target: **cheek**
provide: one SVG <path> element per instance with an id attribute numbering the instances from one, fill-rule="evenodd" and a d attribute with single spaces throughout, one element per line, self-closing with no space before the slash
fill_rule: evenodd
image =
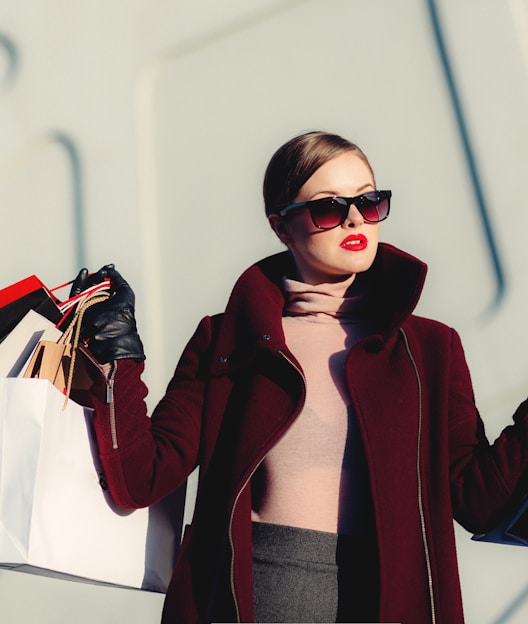
<path id="1" fill-rule="evenodd" d="M 369 244 L 376 246 L 379 240 L 379 236 L 380 224 L 369 224 L 369 226 L 365 233 L 369 241 Z"/>
<path id="2" fill-rule="evenodd" d="M 371 264 L 373 262 L 376 255 L 379 242 L 379 224 L 377 225 L 373 225 L 373 230 L 367 234 L 368 239 L 369 243 L 368 248 L 370 253 L 369 254 L 370 257 L 369 260 Z"/>
<path id="3" fill-rule="evenodd" d="M 314 226 L 310 214 L 308 210 L 302 210 L 295 214 L 291 220 L 291 224 L 297 231 L 301 235 L 306 236 L 310 233 L 321 231 Z"/>
<path id="4" fill-rule="evenodd" d="M 306 246 L 310 244 L 312 239 L 318 237 L 316 236 L 320 231 L 313 224 L 309 215 L 299 214 L 293 216 L 287 224 L 287 235 L 291 244 L 295 246 Z"/>

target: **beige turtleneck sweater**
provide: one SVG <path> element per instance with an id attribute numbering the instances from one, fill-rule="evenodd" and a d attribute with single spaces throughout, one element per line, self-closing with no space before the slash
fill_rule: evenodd
<path id="1" fill-rule="evenodd" d="M 368 483 L 368 473 L 355 417 L 351 408 L 344 373 L 345 358 L 352 345 L 372 331 L 359 312 L 364 305 L 364 297 L 341 297 L 342 285 L 328 284 L 313 286 L 285 278 L 284 285 L 289 297 L 283 319 L 286 343 L 301 365 L 305 376 L 307 391 L 304 408 L 282 439 L 269 451 L 260 468 L 257 477 L 261 486 L 254 502 L 253 520 L 329 532 L 362 535 L 373 528 Z"/>

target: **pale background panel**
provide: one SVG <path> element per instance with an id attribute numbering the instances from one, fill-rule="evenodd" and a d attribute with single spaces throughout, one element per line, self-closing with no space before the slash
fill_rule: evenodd
<path id="1" fill-rule="evenodd" d="M 260 188 L 264 167 L 277 146 L 298 132 L 321 127 L 356 140 L 371 158 L 379 186 L 394 190 L 393 213 L 382 229 L 382 238 L 418 255 L 430 265 L 428 281 L 418 312 L 454 325 L 462 334 L 479 404 L 491 438 L 504 426 L 528 387 L 528 362 L 524 355 L 528 337 L 526 288 L 528 276 L 524 237 L 528 226 L 525 195 L 528 154 L 528 0 L 292 0 L 288 1 L 140 0 L 4 0 L 0 6 L 0 206 L 4 219 L 2 286 L 36 272 L 50 287 L 71 278 L 84 263 L 93 269 L 112 260 L 134 286 L 138 301 L 138 322 L 146 347 L 151 406 L 160 397 L 183 347 L 202 315 L 222 310 L 234 280 L 247 265 L 280 249 L 264 219 Z M 163 596 L 0 571 L 0 618 L 6 622 L 159 622 Z M 456 529 L 467 623 L 472 624 L 517 624 L 528 621 L 528 550 L 473 543 L 464 531 Z M 192 511 L 192 481 L 187 514 Z M 446 55 L 440 55 L 438 33 Z"/>

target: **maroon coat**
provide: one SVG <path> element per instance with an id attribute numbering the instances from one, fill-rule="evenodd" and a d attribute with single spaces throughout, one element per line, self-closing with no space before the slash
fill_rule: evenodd
<path id="1" fill-rule="evenodd" d="M 224 315 L 204 318 L 183 354 L 165 395 L 149 420 L 143 400 L 147 390 L 139 378 L 144 365 L 126 360 L 119 361 L 113 385 L 113 402 L 107 403 L 105 384 L 101 381 L 94 386 L 95 423 L 103 462 L 111 492 L 120 505 L 132 508 L 149 505 L 180 486 L 197 464 L 201 468 L 193 523 L 186 531 L 165 604 L 163 623 L 181 623 L 253 621 L 250 478 L 269 449 L 278 441 L 300 411 L 304 398 L 303 372 L 285 343 L 281 322 L 284 299 L 280 278 L 291 269 L 288 252 L 271 257 L 249 268 L 236 283 Z M 420 261 L 391 246 L 381 244 L 372 269 L 356 278 L 358 283 L 368 280 L 372 305 L 371 316 L 382 330 L 358 343 L 350 351 L 346 363 L 346 376 L 352 404 L 357 416 L 368 463 L 379 547 L 381 593 L 379 620 L 412 624 L 461 624 L 463 617 L 454 540 L 453 517 L 472 533 L 490 529 L 511 497 L 518 492 L 527 463 L 528 405 L 521 405 L 512 424 L 490 447 L 475 407 L 470 378 L 458 334 L 443 324 L 412 315 L 425 278 L 426 268 Z"/>

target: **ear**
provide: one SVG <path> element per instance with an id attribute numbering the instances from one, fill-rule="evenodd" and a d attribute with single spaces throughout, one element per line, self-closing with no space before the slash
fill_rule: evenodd
<path id="1" fill-rule="evenodd" d="M 276 235 L 283 244 L 288 245 L 291 240 L 287 230 L 286 224 L 280 216 L 276 214 L 270 214 L 268 218 L 270 225 Z"/>

